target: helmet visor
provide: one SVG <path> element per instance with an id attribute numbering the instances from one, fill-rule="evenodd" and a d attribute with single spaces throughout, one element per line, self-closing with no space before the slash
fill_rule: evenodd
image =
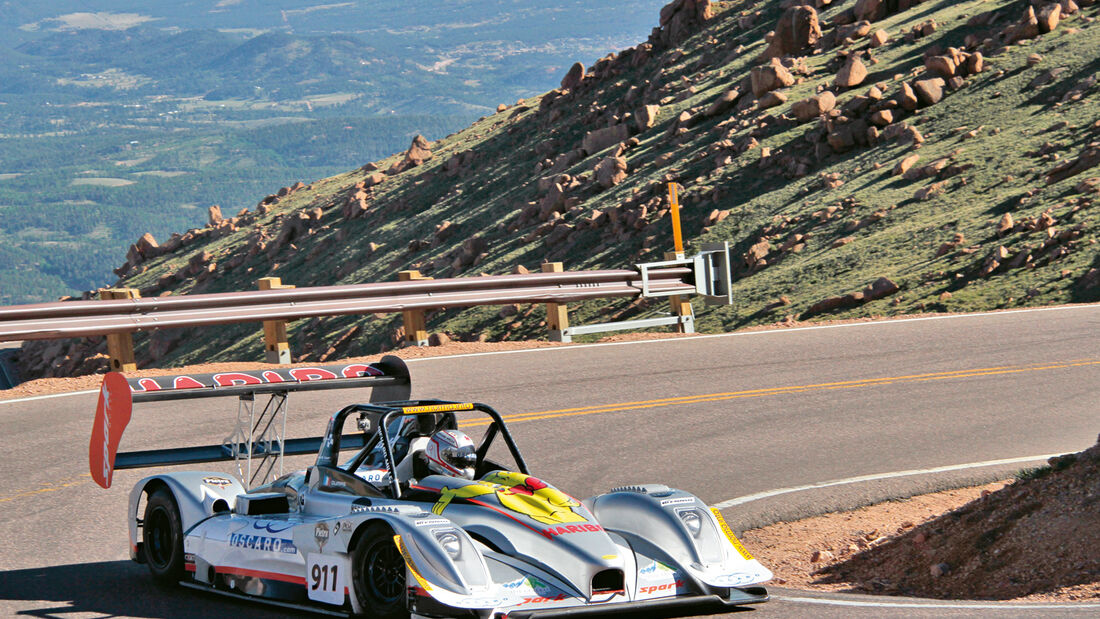
<path id="1" fill-rule="evenodd" d="M 448 447 L 441 449 L 440 455 L 444 462 L 457 469 L 462 469 L 476 466 L 477 456 L 474 446 L 469 445 L 461 447 Z"/>

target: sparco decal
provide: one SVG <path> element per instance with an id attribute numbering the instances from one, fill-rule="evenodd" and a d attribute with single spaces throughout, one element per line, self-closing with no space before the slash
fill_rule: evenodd
<path id="1" fill-rule="evenodd" d="M 229 541 L 229 545 L 233 547 L 280 553 L 294 554 L 298 551 L 292 540 L 262 535 L 256 535 L 235 533 L 230 535 Z"/>
<path id="2" fill-rule="evenodd" d="M 525 597 L 522 602 L 516 605 L 517 606 L 528 604 L 536 604 L 561 601 L 567 598 L 564 594 L 559 594 L 552 597 L 545 597 L 541 596 L 533 597 Z"/>
<path id="3" fill-rule="evenodd" d="M 639 589 L 639 593 L 644 594 L 649 594 L 664 591 L 669 591 L 680 588 L 684 585 L 683 581 L 679 580 L 673 583 L 667 583 L 659 585 L 646 586 Z"/>

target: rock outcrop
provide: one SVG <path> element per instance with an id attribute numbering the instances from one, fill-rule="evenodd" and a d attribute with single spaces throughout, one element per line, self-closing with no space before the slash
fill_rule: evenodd
<path id="1" fill-rule="evenodd" d="M 816 11 L 812 6 L 806 5 L 788 7 L 777 23 L 766 48 L 759 58 L 762 62 L 777 57 L 802 55 L 809 52 L 812 47 L 823 36 Z"/>

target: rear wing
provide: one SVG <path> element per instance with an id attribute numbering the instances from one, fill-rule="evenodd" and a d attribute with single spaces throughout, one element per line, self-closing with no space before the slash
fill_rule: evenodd
<path id="1" fill-rule="evenodd" d="M 89 463 L 91 476 L 102 488 L 110 487 L 114 470 L 219 461 L 236 461 L 241 478 L 246 485 L 275 472 L 276 464 L 281 475 L 283 456 L 317 453 L 325 437 L 284 440 L 288 395 L 292 391 L 371 387 L 371 403 L 409 400 L 411 393 L 411 383 L 408 368 L 400 358 L 388 355 L 377 363 L 276 369 L 146 378 L 127 378 L 117 371 L 104 376 L 89 446 Z M 239 398 L 235 430 L 219 445 L 126 452 L 116 452 L 124 431 L 130 420 L 133 404 L 172 400 L 232 396 Z M 271 396 L 266 406 L 257 413 L 255 401 L 257 395 Z M 344 441 L 346 450 L 358 447 L 355 441 Z"/>

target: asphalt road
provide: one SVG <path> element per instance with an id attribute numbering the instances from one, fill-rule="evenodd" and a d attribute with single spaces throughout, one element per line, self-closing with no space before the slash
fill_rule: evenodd
<path id="1" fill-rule="evenodd" d="M 964 482 L 982 481 L 1020 469 L 1022 462 L 896 476 L 743 500 L 751 495 L 859 477 L 1076 451 L 1094 444 L 1100 431 L 1100 305 L 1056 309 L 842 326 L 418 360 L 410 361 L 415 396 L 482 401 L 515 418 L 510 425 L 533 473 L 549 479 L 574 496 L 588 496 L 625 483 L 659 482 L 693 491 L 710 504 L 721 504 L 734 529 Z M 127 492 L 143 471 L 118 471 L 111 490 L 98 489 L 87 475 L 87 447 L 96 396 L 75 396 L 0 403 L 0 451 L 4 456 L 0 503 L 0 614 L 51 617 L 274 617 L 273 611 L 188 591 L 158 589 L 147 579 L 144 567 L 128 562 L 124 516 Z M 751 611 L 762 616 L 1003 616 L 1100 613 L 1100 606 L 1026 606 L 992 603 L 956 604 L 848 595 L 818 596 L 773 587 L 774 600 Z M 121 450 L 218 443 L 231 432 L 237 403 L 198 400 L 137 406 Z M 347 402 L 366 398 L 365 392 L 324 391 L 292 396 L 288 436 L 319 436 L 329 413 Z"/>

